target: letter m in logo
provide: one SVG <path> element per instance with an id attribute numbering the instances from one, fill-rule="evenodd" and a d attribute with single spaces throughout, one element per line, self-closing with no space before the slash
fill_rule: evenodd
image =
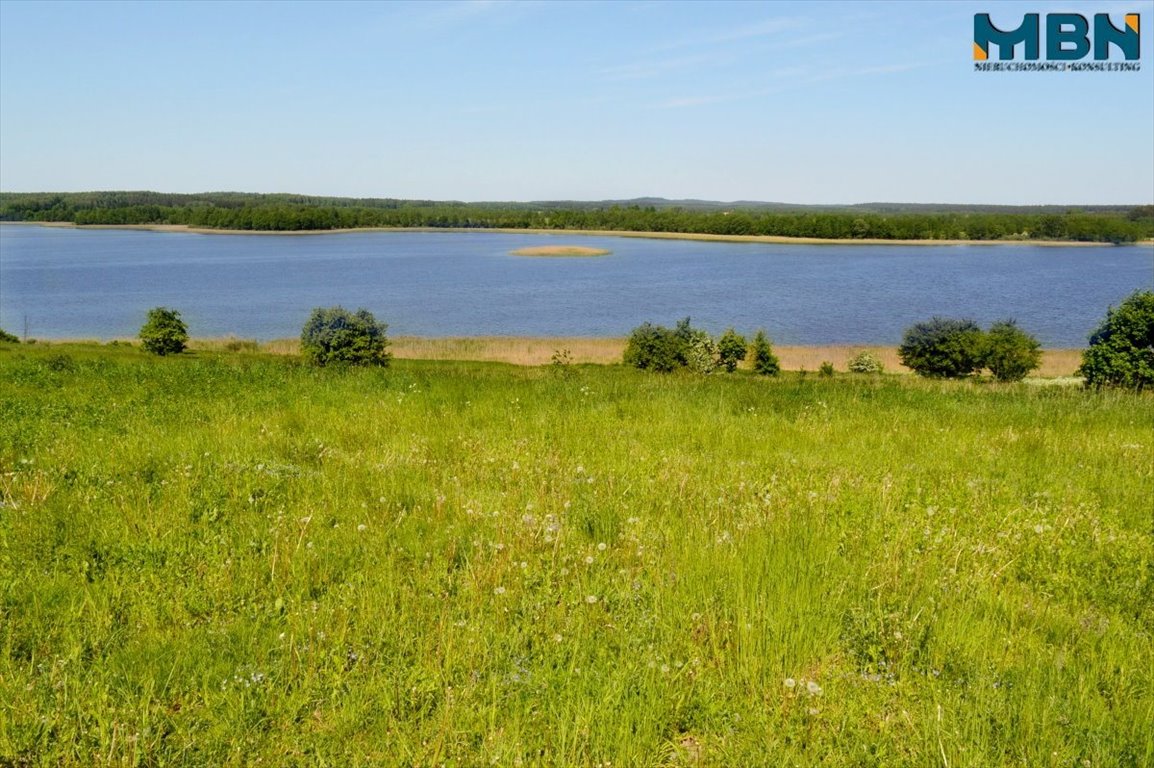
<path id="1" fill-rule="evenodd" d="M 1014 30 L 1004 31 L 994 26 L 990 19 L 990 15 L 987 13 L 974 15 L 974 33 L 973 54 L 974 60 L 985 60 L 989 58 L 991 43 L 997 45 L 999 50 L 998 59 L 1003 60 L 1014 60 L 1015 46 L 1020 43 L 1024 44 L 1026 60 L 1035 60 L 1039 59 L 1039 13 L 1025 14 L 1021 25 Z"/>

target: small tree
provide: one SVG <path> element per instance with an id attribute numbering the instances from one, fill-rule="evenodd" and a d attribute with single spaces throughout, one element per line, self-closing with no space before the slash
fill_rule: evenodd
<path id="1" fill-rule="evenodd" d="M 899 354 L 902 364 L 920 375 L 933 378 L 961 378 L 984 368 L 985 356 L 985 335 L 972 320 L 958 320 L 935 317 L 929 321 L 916 324 L 905 331 Z"/>
<path id="2" fill-rule="evenodd" d="M 744 337 L 736 332 L 733 328 L 729 328 L 720 338 L 717 345 L 720 365 L 728 372 L 734 372 L 740 362 L 746 359 L 748 343 Z"/>
<path id="3" fill-rule="evenodd" d="M 0 328 L 0 342 L 7 343 L 19 343 L 19 338 L 12 334 L 7 332 Z"/>
<path id="4" fill-rule="evenodd" d="M 1154 291 L 1142 290 L 1131 295 L 1117 309 L 1109 308 L 1103 322 L 1089 338 L 1090 346 L 1083 353 L 1083 361 L 1078 372 L 1084 377 L 1086 385 L 1095 387 L 1116 386 L 1140 390 L 1154 386 Z"/>
<path id="5" fill-rule="evenodd" d="M 1018 328 L 1014 319 L 993 323 L 986 335 L 986 350 L 985 365 L 998 381 L 1007 382 L 1019 381 L 1038 367 L 1041 361 L 1041 348 L 1039 342 L 1031 335 Z"/>
<path id="6" fill-rule="evenodd" d="M 847 370 L 853 373 L 872 374 L 881 374 L 884 370 L 884 364 L 873 354 L 867 350 L 863 350 L 850 359 L 847 364 Z"/>
<path id="7" fill-rule="evenodd" d="M 144 349 L 151 353 L 162 356 L 182 353 L 186 347 L 188 339 L 187 325 L 181 320 L 179 312 L 163 307 L 155 307 L 148 312 L 146 321 L 139 333 Z"/>
<path id="8" fill-rule="evenodd" d="M 780 373 L 780 364 L 777 357 L 773 352 L 771 343 L 763 330 L 759 330 L 756 334 L 752 346 L 752 361 L 753 369 L 757 374 L 775 376 Z"/>
<path id="9" fill-rule="evenodd" d="M 716 344 L 707 332 L 699 329 L 690 329 L 685 355 L 687 367 L 696 373 L 709 374 L 718 366 L 718 350 Z"/>
<path id="10" fill-rule="evenodd" d="M 307 361 L 318 366 L 334 364 L 386 366 L 392 356 L 385 350 L 388 344 L 386 335 L 387 327 L 386 323 L 378 323 L 370 312 L 360 308 L 355 314 L 339 306 L 328 308 L 315 308 L 302 329 L 301 338 L 302 351 Z"/>

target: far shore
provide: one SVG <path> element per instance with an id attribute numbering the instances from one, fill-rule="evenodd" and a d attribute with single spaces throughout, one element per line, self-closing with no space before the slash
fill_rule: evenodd
<path id="1" fill-rule="evenodd" d="M 612 364 L 621 362 L 627 339 L 623 338 L 595 337 L 520 337 L 498 336 L 468 337 L 434 337 L 394 336 L 389 338 L 389 352 L 398 359 L 497 362 L 525 366 L 549 365 L 557 358 L 573 364 Z M 861 350 L 870 351 L 882 362 L 887 373 L 910 374 L 900 363 L 897 347 L 881 345 L 776 345 L 772 347 L 784 370 L 816 372 L 824 362 L 830 362 L 838 372 L 846 372 L 848 361 Z M 257 341 L 232 337 L 190 339 L 189 350 L 251 352 L 286 355 L 299 355 L 299 341 L 295 339 Z M 1055 348 L 1043 350 L 1042 363 L 1032 377 L 1044 379 L 1068 379 L 1075 376 L 1081 361 L 1082 349 Z M 45 345 L 74 344 L 140 343 L 138 339 L 123 338 L 114 340 L 76 339 L 41 339 L 36 342 Z"/>
<path id="2" fill-rule="evenodd" d="M 1110 245 L 1102 242 L 1022 239 L 977 240 L 947 239 L 926 239 L 908 240 L 868 238 L 862 239 L 823 238 L 666 232 L 644 232 L 609 230 L 484 228 L 394 227 L 378 227 L 343 229 L 273 231 L 205 228 L 182 225 L 143 224 L 135 225 L 79 225 L 69 222 L 0 222 L 0 225 L 30 225 L 54 228 L 132 230 L 172 233 L 216 235 L 289 236 L 306 236 L 378 232 L 412 232 L 435 233 L 443 232 L 520 234 L 531 235 L 616 237 L 746 243 L 812 245 L 975 246 L 1020 245 L 1058 247 L 1088 247 Z M 1154 238 L 1122 245 L 1154 245 Z"/>

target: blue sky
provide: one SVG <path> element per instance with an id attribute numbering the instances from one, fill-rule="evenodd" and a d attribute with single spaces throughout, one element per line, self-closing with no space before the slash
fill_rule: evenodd
<path id="1" fill-rule="evenodd" d="M 76 3 L 0 1 L 0 190 L 11 191 L 130 189 L 187 192 L 220 190 L 463 200 L 605 199 L 643 196 L 822 203 L 882 201 L 1024 204 L 1125 204 L 1154 202 L 1154 2 L 943 2 L 851 3 L 459 2 Z M 1016 27 L 1025 12 L 1058 12 L 1142 14 L 1142 71 L 1135 73 L 979 73 L 972 71 L 973 14 L 987 11 L 1003 29 Z"/>

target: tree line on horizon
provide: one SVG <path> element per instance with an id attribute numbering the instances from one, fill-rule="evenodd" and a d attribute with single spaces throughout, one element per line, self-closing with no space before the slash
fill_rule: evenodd
<path id="1" fill-rule="evenodd" d="M 1013 240 L 1018 239 L 1126 243 L 1154 237 L 1154 205 L 1057 210 L 1043 206 L 1034 211 L 1002 211 L 994 207 L 956 207 L 892 206 L 892 210 L 857 206 L 841 208 L 688 208 L 679 206 L 555 203 L 540 207 L 523 203 L 470 203 L 388 199 L 362 199 L 238 193 L 213 193 L 190 195 L 141 192 L 92 192 L 88 193 L 0 193 L 0 221 L 65 222 L 80 225 L 184 225 L 193 227 L 255 231 L 335 230 L 372 227 L 479 228 L 631 231 L 723 235 L 748 235 L 845 239 L 918 240 Z"/>

